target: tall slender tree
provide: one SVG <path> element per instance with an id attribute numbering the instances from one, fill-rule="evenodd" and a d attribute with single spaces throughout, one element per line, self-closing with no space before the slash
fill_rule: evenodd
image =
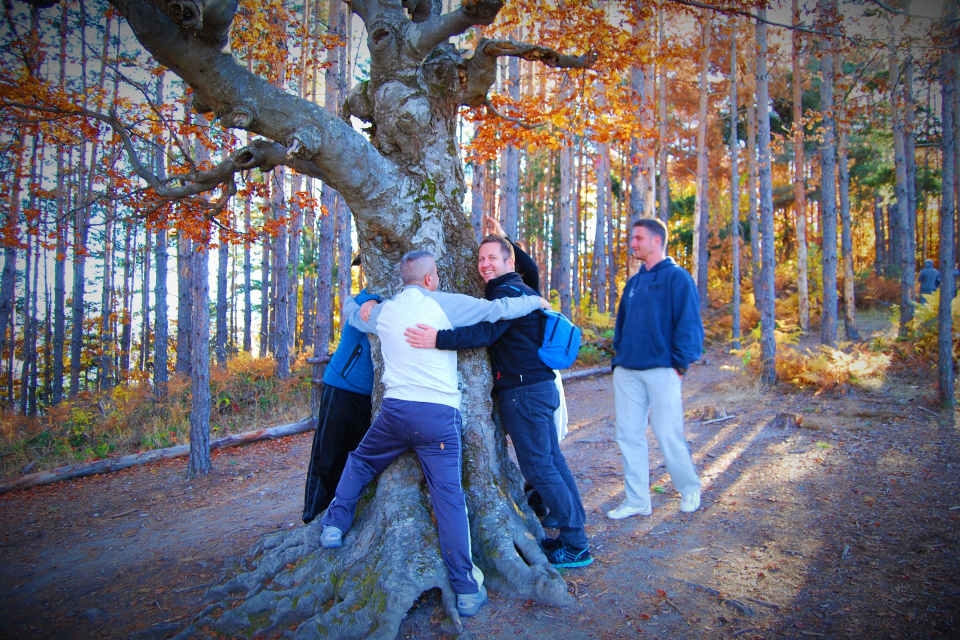
<path id="1" fill-rule="evenodd" d="M 739 142 L 738 129 L 739 108 L 737 90 L 737 25 L 735 17 L 731 20 L 730 79 L 730 122 L 729 149 L 731 169 L 730 195 L 731 209 L 732 284 L 731 317 L 732 339 L 734 348 L 739 349 L 741 336 L 740 317 L 741 292 L 740 283 L 740 222 L 739 201 L 740 183 L 738 165 Z"/>
<path id="2" fill-rule="evenodd" d="M 953 356 L 954 352 L 952 307 L 956 284 L 952 262 L 949 258 L 954 255 L 954 223 L 956 208 L 955 189 L 957 185 L 954 181 L 957 161 L 956 148 L 956 133 L 957 117 L 955 109 L 957 86 L 957 70 L 960 65 L 960 40 L 956 26 L 958 11 L 958 0 L 950 0 L 945 7 L 945 18 L 941 27 L 946 51 L 941 54 L 939 73 L 941 90 L 941 127 L 942 185 L 939 233 L 939 243 L 940 300 L 938 310 L 938 398 L 941 406 L 949 409 L 956 406 Z"/>
<path id="3" fill-rule="evenodd" d="M 711 20 L 705 8 L 700 15 L 699 101 L 697 150 L 696 185 L 693 242 L 693 269 L 700 299 L 701 308 L 707 308 L 708 272 L 709 204 L 709 153 L 707 137 L 708 123 L 709 79 L 711 26 Z"/>
<path id="4" fill-rule="evenodd" d="M 773 384 L 776 380 L 775 299 L 775 240 L 774 235 L 770 112 L 769 89 L 769 72 L 767 66 L 767 40 L 766 7 L 762 5 L 757 11 L 758 19 L 756 25 L 756 90 L 758 117 L 758 144 L 759 150 L 758 167 L 760 228 L 762 244 L 761 293 L 761 379 L 767 384 Z"/>
<path id="5" fill-rule="evenodd" d="M 837 202 L 835 186 L 836 176 L 836 131 L 834 107 L 834 73 L 833 58 L 834 42 L 830 35 L 820 36 L 821 59 L 820 64 L 821 80 L 820 89 L 822 128 L 820 152 L 821 177 L 822 255 L 823 307 L 821 318 L 821 343 L 832 347 L 837 341 L 838 299 L 837 292 Z M 831 33 L 837 16 L 833 0 L 824 0 L 819 6 L 818 18 L 821 32 Z"/>
<path id="6" fill-rule="evenodd" d="M 801 31 L 795 28 L 792 35 L 792 75 L 794 171 L 794 193 L 796 217 L 797 273 L 799 320 L 800 330 L 807 333 L 810 329 L 810 308 L 808 278 L 807 215 L 806 200 L 806 163 L 804 145 L 805 139 L 804 130 L 802 96 L 803 75 Z M 792 21 L 794 26 L 801 26 L 799 0 L 792 0 Z"/>

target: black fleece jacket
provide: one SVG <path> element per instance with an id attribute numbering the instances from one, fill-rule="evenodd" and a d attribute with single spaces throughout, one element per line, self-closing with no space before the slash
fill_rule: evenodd
<path id="1" fill-rule="evenodd" d="M 537 310 L 516 320 L 504 320 L 494 323 L 485 322 L 466 327 L 438 331 L 436 348 L 447 350 L 455 350 L 490 346 L 494 372 L 494 388 L 499 391 L 553 379 L 556 374 L 539 359 L 538 350 L 542 344 L 545 316 Z M 490 281 L 486 286 L 485 297 L 489 300 L 526 295 L 537 295 L 535 291 L 523 283 L 520 274 L 511 272 Z"/>

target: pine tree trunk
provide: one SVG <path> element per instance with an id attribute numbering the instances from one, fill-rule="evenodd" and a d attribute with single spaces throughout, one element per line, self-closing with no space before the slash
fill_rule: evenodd
<path id="1" fill-rule="evenodd" d="M 762 298 L 763 288 L 761 282 L 762 267 L 761 263 L 760 226 L 758 212 L 758 177 L 757 154 L 757 115 L 756 84 L 756 58 L 755 54 L 747 57 L 748 75 L 752 79 L 754 90 L 746 104 L 748 133 L 747 138 L 748 174 L 747 188 L 748 196 L 748 210 L 751 250 L 751 279 L 753 287 L 755 306 L 759 312 L 762 307 Z"/>
<path id="2" fill-rule="evenodd" d="M 885 260 L 884 256 L 886 241 L 885 243 L 883 218 L 884 216 L 879 192 L 875 192 L 874 197 L 873 216 L 875 239 L 875 250 L 874 271 L 878 277 L 883 276 Z"/>
<path id="3" fill-rule="evenodd" d="M 269 235 L 264 234 L 261 250 L 261 271 L 260 304 L 260 335 L 258 353 L 259 358 L 266 358 L 271 346 L 270 322 L 269 322 L 271 283 L 270 249 L 271 243 Z"/>
<path id="4" fill-rule="evenodd" d="M 151 323 L 150 289 L 149 285 L 152 268 L 152 243 L 153 235 L 149 228 L 145 228 L 145 237 L 142 260 L 141 299 L 141 315 L 142 319 L 141 336 L 140 371 L 148 371 L 150 364 L 152 330 Z"/>
<path id="5" fill-rule="evenodd" d="M 831 37 L 821 37 L 821 83 L 820 87 L 822 122 L 821 163 L 822 261 L 823 307 L 821 319 L 821 343 L 828 346 L 835 345 L 837 338 L 838 299 L 837 293 L 837 203 L 835 187 L 836 173 L 835 121 L 833 89 L 834 85 L 833 44 Z M 833 0 L 827 0 L 819 6 L 821 25 L 830 25 L 835 15 Z"/>
<path id="6" fill-rule="evenodd" d="M 738 166 L 738 157 L 739 145 L 738 128 L 739 108 L 737 92 L 738 85 L 737 80 L 737 43 L 736 20 L 731 22 L 730 86 L 730 124 L 729 147 L 731 170 L 730 194 L 731 208 L 732 288 L 731 311 L 731 328 L 733 347 L 739 350 L 741 336 L 740 307 L 741 301 L 740 278 L 740 225 L 739 196 L 740 186 Z"/>
<path id="7" fill-rule="evenodd" d="M 251 245 L 250 241 L 245 241 L 243 252 L 243 279 L 244 315 L 242 344 L 244 353 L 252 353 L 252 272 Z M 246 196 L 244 200 L 244 231 L 249 233 L 252 227 L 250 197 Z"/>
<path id="8" fill-rule="evenodd" d="M 14 162 L 7 205 L 7 216 L 3 226 L 14 235 L 4 246 L 4 261 L 2 271 L 0 271 L 0 360 L 7 348 L 12 355 L 15 348 L 14 316 L 15 312 L 17 260 L 17 252 L 15 242 L 19 242 L 19 226 L 21 189 L 24 155 L 25 138 L 22 132 L 12 146 Z M 14 374 L 13 368 L 9 365 L 8 374 L 11 386 Z M 14 401 L 11 391 L 6 399 L 12 408 Z M 7 342 L 8 332 L 10 337 Z"/>
<path id="9" fill-rule="evenodd" d="M 895 215 L 896 233 L 894 240 L 896 265 L 900 278 L 900 312 L 899 335 L 902 339 L 908 335 L 910 323 L 914 315 L 914 295 L 915 262 L 912 250 L 912 233 L 910 224 L 908 174 L 904 125 L 902 114 L 903 88 L 898 81 L 892 83 L 890 93 L 895 175 L 896 179 L 896 206 L 891 217 L 892 232 Z M 899 79 L 901 71 L 901 66 L 896 56 L 890 56 L 890 78 Z"/>
<path id="10" fill-rule="evenodd" d="M 165 398 L 167 391 L 169 356 L 169 330 L 167 297 L 168 243 L 168 233 L 166 227 L 159 227 L 156 232 L 155 259 L 156 263 L 155 308 L 154 365 L 153 378 L 155 394 L 158 398 Z"/>
<path id="11" fill-rule="evenodd" d="M 121 383 L 125 381 L 130 368 L 130 357 L 132 337 L 132 297 L 131 282 L 134 266 L 134 256 L 137 249 L 133 245 L 135 238 L 133 234 L 133 222 L 128 222 L 125 226 L 125 233 L 124 256 L 123 262 L 124 268 L 122 292 L 123 302 L 123 308 L 121 316 L 120 357 L 118 368 L 118 377 L 117 382 Z"/>
<path id="12" fill-rule="evenodd" d="M 596 182 L 597 202 L 595 232 L 593 247 L 592 271 L 593 279 L 591 303 L 597 306 L 598 313 L 606 313 L 607 307 L 607 270 L 606 247 L 606 226 L 608 222 L 608 207 L 609 195 L 608 186 L 610 166 L 608 143 L 598 143 L 598 150 L 599 157 Z"/>
<path id="13" fill-rule="evenodd" d="M 481 161 L 475 160 L 472 164 L 473 171 L 471 189 L 471 224 L 474 231 L 475 238 L 478 243 L 482 240 L 483 234 L 483 217 L 485 209 L 484 192 L 486 163 Z"/>
<path id="14" fill-rule="evenodd" d="M 101 299 L 100 343 L 101 353 L 99 367 L 100 390 L 105 391 L 113 387 L 112 374 L 112 361 L 114 353 L 111 318 L 113 311 L 113 281 L 115 266 L 114 243 L 115 207 L 111 205 L 108 209 L 105 216 L 103 259 L 104 266 Z"/>
<path id="15" fill-rule="evenodd" d="M 711 21 L 707 14 L 707 10 L 703 10 L 700 19 L 701 32 L 700 43 L 699 107 L 698 118 L 697 159 L 693 243 L 693 269 L 700 300 L 701 309 L 706 309 L 708 302 L 708 274 L 709 200 L 709 150 L 707 146 L 709 79 Z"/>
<path id="16" fill-rule="evenodd" d="M 774 257 L 775 247 L 772 190 L 771 135 L 769 105 L 769 75 L 767 67 L 767 24 L 758 20 L 756 28 L 757 51 L 756 68 L 756 77 L 758 117 L 758 136 L 759 156 L 758 167 L 760 223 L 762 239 L 761 298 L 761 379 L 766 384 L 774 384 L 776 379 L 775 302 L 775 292 Z M 766 8 L 757 11 L 761 20 L 766 18 Z"/>
<path id="17" fill-rule="evenodd" d="M 953 338 L 952 305 L 956 285 L 953 266 L 947 257 L 954 255 L 954 223 L 956 202 L 954 193 L 957 157 L 956 150 L 956 101 L 957 83 L 955 71 L 960 60 L 960 46 L 955 27 L 957 16 L 957 0 L 950 0 L 947 6 L 945 19 L 942 28 L 948 36 L 946 40 L 947 50 L 941 54 L 940 70 L 942 139 L 941 143 L 942 165 L 942 182 L 939 249 L 940 297 L 938 312 L 938 398 L 942 407 L 952 409 L 956 404 L 954 389 Z"/>
<path id="18" fill-rule="evenodd" d="M 806 166 L 804 147 L 804 133 L 802 95 L 802 48 L 800 32 L 795 30 L 792 36 L 792 67 L 793 77 L 792 84 L 794 135 L 793 143 L 794 149 L 794 189 L 796 216 L 797 274 L 799 321 L 800 330 L 805 333 L 810 331 L 810 308 L 808 284 L 808 266 L 806 188 L 805 180 Z M 800 25 L 799 0 L 792 0 L 793 24 Z"/>
<path id="19" fill-rule="evenodd" d="M 853 258 L 853 246 L 849 190 L 850 186 L 850 178 L 847 153 L 847 137 L 846 126 L 840 129 L 839 139 L 838 160 L 839 169 L 838 177 L 841 230 L 841 251 L 843 262 L 843 291 L 845 336 L 850 341 L 859 341 L 860 337 L 856 324 L 855 277 Z"/>
<path id="20" fill-rule="evenodd" d="M 501 222 L 504 230 L 511 239 L 517 239 L 517 235 L 519 215 L 519 187 L 520 149 L 513 145 L 507 145 L 503 153 L 504 165 L 503 185 L 501 196 Z M 517 104 L 520 100 L 520 82 L 519 59 L 512 57 L 508 59 L 507 68 L 508 73 L 507 84 L 507 91 L 510 98 Z"/>
<path id="21" fill-rule="evenodd" d="M 229 243 L 225 229 L 221 229 L 219 236 L 218 257 L 217 288 L 215 332 L 214 351 L 218 367 L 225 368 L 227 363 L 227 350 L 228 338 L 227 315 L 228 308 L 227 295 L 227 274 L 229 263 Z"/>
<path id="22" fill-rule="evenodd" d="M 290 292 L 287 249 L 288 237 L 286 225 L 282 225 L 273 243 L 274 303 L 273 309 L 274 321 L 274 353 L 277 377 L 282 380 L 290 377 L 290 329 L 288 313 Z M 279 219 L 287 213 L 287 207 L 285 191 L 286 172 L 284 167 L 277 167 L 273 172 L 274 186 L 271 203 L 274 219 Z M 332 274 L 328 272 L 325 276 L 328 282 Z M 329 212 L 325 218 L 333 219 Z M 330 253 L 332 258 L 332 246 Z"/>
<path id="23" fill-rule="evenodd" d="M 667 133 L 667 97 L 666 84 L 667 80 L 666 65 L 661 62 L 660 67 L 658 93 L 659 132 L 658 148 L 659 162 L 659 169 L 657 185 L 659 193 L 659 219 L 666 224 L 669 220 L 669 194 L 668 161 L 669 151 Z M 665 51 L 666 45 L 664 6 L 662 2 L 658 8 L 658 23 L 660 47 L 661 52 Z"/>
<path id="24" fill-rule="evenodd" d="M 205 475 L 212 470 L 209 445 L 210 439 L 210 352 L 209 281 L 209 253 L 210 231 L 206 228 L 203 240 L 193 255 L 191 279 L 191 332 L 190 336 L 191 358 L 191 383 L 192 395 L 190 417 L 190 451 L 188 459 L 187 474 L 189 478 Z"/>
<path id="25" fill-rule="evenodd" d="M 190 375 L 192 358 L 190 344 L 192 312 L 192 286 L 193 258 L 195 253 L 192 242 L 182 231 L 178 231 L 177 238 L 178 306 L 176 361 L 175 371 L 179 374 Z"/>
<path id="26" fill-rule="evenodd" d="M 560 211 L 558 228 L 560 253 L 558 264 L 559 268 L 557 289 L 559 294 L 561 312 L 568 317 L 572 317 L 571 290 L 571 236 L 573 232 L 572 219 L 571 187 L 572 183 L 572 147 L 568 145 L 563 145 L 560 151 Z"/>
<path id="27" fill-rule="evenodd" d="M 287 315 L 291 349 L 295 354 L 300 352 L 300 346 L 298 342 L 298 323 L 299 279 L 301 256 L 301 233 L 303 225 L 303 211 L 297 200 L 292 206 L 296 209 L 295 214 L 290 221 L 288 229 L 288 298 Z M 295 194 L 302 189 L 302 176 L 296 172 L 291 177 L 291 193 Z M 330 215 L 334 216 L 336 221 L 339 211 L 331 211 Z"/>

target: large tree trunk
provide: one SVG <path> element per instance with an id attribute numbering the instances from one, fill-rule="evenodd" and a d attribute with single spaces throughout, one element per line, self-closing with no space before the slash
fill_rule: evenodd
<path id="1" fill-rule="evenodd" d="M 807 228 L 804 137 L 802 94 L 802 61 L 801 36 L 799 30 L 794 30 L 792 37 L 792 69 L 793 73 L 792 86 L 794 130 L 793 132 L 794 160 L 795 165 L 794 188 L 796 215 L 797 273 L 799 320 L 800 329 L 804 332 L 810 331 L 810 313 L 808 283 L 808 261 Z M 792 0 L 793 25 L 800 25 L 800 13 L 798 0 Z"/>
<path id="2" fill-rule="evenodd" d="M 950 409 L 956 405 L 954 385 L 952 302 L 955 286 L 953 265 L 950 259 L 954 251 L 954 220 L 956 203 L 954 192 L 956 185 L 954 181 L 957 158 L 955 149 L 956 121 L 955 103 L 957 86 L 955 71 L 960 60 L 960 46 L 954 25 L 957 17 L 957 0 L 951 0 L 947 6 L 946 19 L 942 28 L 950 36 L 946 41 L 948 48 L 946 52 L 941 54 L 940 77 L 942 97 L 941 108 L 942 138 L 941 144 L 942 160 L 942 182 L 939 249 L 940 297 L 938 312 L 938 398 L 941 406 Z"/>
<path id="3" fill-rule="evenodd" d="M 709 84 L 709 73 L 711 22 L 705 9 L 701 16 L 699 101 L 696 184 L 693 241 L 693 269 L 700 300 L 701 309 L 707 309 L 708 280 L 709 194 L 709 151 L 707 143 Z"/>
<path id="4" fill-rule="evenodd" d="M 733 347 L 739 350 L 741 337 L 740 316 L 741 293 L 740 286 L 740 226 L 739 195 L 740 189 L 738 165 L 738 153 L 739 149 L 738 126 L 739 110 L 737 92 L 737 58 L 736 21 L 731 23 L 730 86 L 730 123 L 729 146 L 731 169 L 730 196 L 731 206 L 732 288 L 731 311 L 731 326 Z"/>
<path id="5" fill-rule="evenodd" d="M 775 291 L 774 256 L 775 246 L 772 193 L 771 136 L 769 104 L 769 73 L 767 67 L 767 24 L 758 19 L 756 29 L 757 52 L 756 65 L 756 85 L 757 89 L 759 158 L 758 165 L 760 220 L 762 242 L 761 297 L 761 378 L 765 384 L 773 384 L 776 380 L 775 301 Z M 766 8 L 757 11 L 761 20 L 766 18 Z"/>
<path id="6" fill-rule="evenodd" d="M 281 225 L 273 243 L 274 303 L 273 307 L 274 327 L 273 337 L 276 374 L 279 379 L 287 379 L 290 375 L 290 335 L 289 301 L 288 238 L 287 225 Z M 271 207 L 273 211 L 273 219 L 278 220 L 288 212 L 285 192 L 286 172 L 283 166 L 274 169 Z M 329 284 L 333 269 L 324 274 Z M 333 220 L 333 207 L 325 218 Z M 329 246 L 331 261 L 333 245 Z"/>
<path id="7" fill-rule="evenodd" d="M 3 235 L 5 239 L 3 268 L 0 274 L 0 359 L 2 359 L 5 349 L 9 348 L 12 355 L 15 348 L 16 340 L 13 328 L 14 322 L 16 287 L 17 244 L 19 243 L 19 228 L 20 204 L 24 149 L 25 140 L 22 133 L 12 146 L 15 148 L 13 168 L 7 206 L 7 216 L 4 222 Z M 11 365 L 8 371 L 9 378 L 12 384 L 14 373 Z M 14 400 L 11 392 L 7 400 L 12 406 Z M 7 339 L 8 332 L 10 336 L 9 343 Z"/>
<path id="8" fill-rule="evenodd" d="M 822 139 L 820 153 L 821 167 L 822 257 L 823 307 L 821 319 L 821 343 L 833 347 L 837 339 L 838 298 L 837 293 L 837 211 L 835 184 L 836 176 L 836 163 L 834 97 L 833 43 L 831 37 L 821 37 L 821 83 L 820 87 L 822 122 Z M 835 14 L 833 0 L 825 0 L 819 7 L 821 26 L 832 24 Z"/>
<path id="9" fill-rule="evenodd" d="M 370 288 L 388 297 L 399 289 L 393 268 L 404 253 L 415 248 L 429 250 L 437 257 L 441 289 L 479 293 L 483 287 L 475 267 L 477 245 L 461 203 L 465 190 L 455 122 L 460 106 L 482 104 L 499 55 L 525 56 L 559 66 L 586 66 L 590 61 L 516 43 L 480 41 L 469 59 L 444 41 L 476 24 L 489 24 L 502 6 L 497 0 L 476 0 L 441 18 L 439 2 L 411 3 L 412 19 L 398 2 L 351 2 L 351 8 L 366 22 L 371 56 L 370 79 L 355 88 L 345 102 L 345 112 L 372 125 L 369 141 L 339 118 L 246 72 L 223 47 L 233 4 L 227 0 L 211 0 L 201 26 L 192 21 L 181 30 L 155 5 L 141 0 L 114 0 L 140 40 L 163 64 L 180 74 L 202 102 L 228 124 L 241 125 L 273 141 L 235 156 L 268 166 L 270 157 L 334 187 L 353 211 Z M 410 453 L 391 465 L 375 483 L 340 551 L 318 549 L 318 523 L 268 539 L 256 549 L 248 572 L 235 576 L 208 595 L 220 601 L 179 635 L 183 638 L 220 634 L 232 636 L 290 632 L 293 637 L 393 637 L 403 616 L 423 591 L 440 587 L 448 614 L 459 624 L 454 595 L 440 554 L 419 464 Z M 505 438 L 491 420 L 490 377 L 487 355 L 471 350 L 458 356 L 463 388 L 464 480 L 475 558 L 496 588 L 526 598 L 557 604 L 573 602 L 561 577 L 548 565 L 536 542 L 544 534 L 524 501 L 519 475 L 507 456 Z"/>

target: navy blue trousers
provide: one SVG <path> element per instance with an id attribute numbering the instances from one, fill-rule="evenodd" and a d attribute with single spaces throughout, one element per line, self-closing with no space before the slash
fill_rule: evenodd
<path id="1" fill-rule="evenodd" d="M 559 393 L 553 379 L 524 386 L 501 390 L 499 394 L 501 413 L 503 424 L 513 443 L 522 475 L 528 483 L 534 487 L 559 523 L 559 539 L 568 545 L 580 548 L 588 548 L 589 544 L 585 531 L 585 511 L 573 476 L 560 449 L 554 413 L 559 405 Z"/>
<path id="2" fill-rule="evenodd" d="M 442 404 L 409 401 L 385 398 L 380 413 L 357 448 L 349 455 L 334 498 L 320 522 L 326 526 L 336 526 L 345 533 L 352 527 L 357 503 L 365 486 L 401 454 L 411 449 L 417 454 L 427 481 L 437 522 L 441 552 L 455 592 L 459 594 L 478 593 L 482 576 L 472 563 L 468 516 L 461 481 L 461 416 L 458 409 Z"/>

